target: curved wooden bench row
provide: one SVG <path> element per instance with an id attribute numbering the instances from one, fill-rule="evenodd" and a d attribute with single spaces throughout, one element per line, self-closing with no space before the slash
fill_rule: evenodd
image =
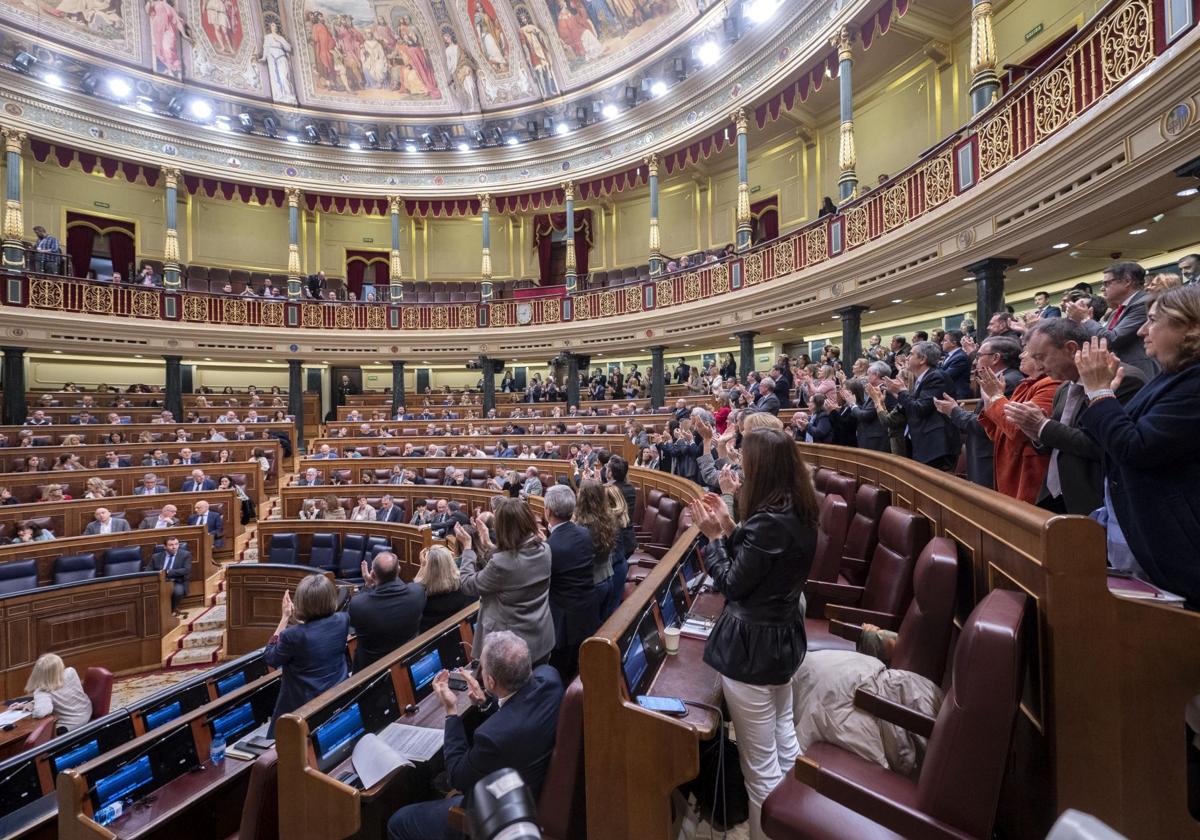
<path id="1" fill-rule="evenodd" d="M 507 418 L 518 408 L 524 413 L 535 410 L 548 417 L 556 406 L 566 415 L 569 407 L 565 400 L 531 403 L 524 400 L 500 401 L 501 394 L 497 394 L 496 417 Z M 456 400 L 454 405 L 444 405 L 439 399 L 410 396 L 404 404 L 409 414 L 415 415 L 425 409 L 425 400 L 429 399 L 429 410 L 439 415 L 445 409 L 461 414 L 470 411 L 483 415 L 481 403 L 463 406 Z M 630 403 L 645 413 L 650 411 L 650 400 L 646 398 L 615 400 L 586 400 L 581 392 L 580 409 L 594 408 L 607 415 L 617 410 L 625 410 Z M 337 406 L 336 422 L 345 422 L 352 411 L 357 411 L 362 414 L 369 414 L 381 409 L 390 415 L 391 401 L 389 394 L 386 399 L 369 402 L 359 402 L 353 397 L 347 399 L 347 404 Z M 691 406 L 710 404 L 714 398 L 710 395 L 681 395 L 668 400 L 662 411 L 673 411 L 677 399 L 682 398 Z"/>
<path id="2" fill-rule="evenodd" d="M 62 445 L 47 447 L 0 447 L 0 473 L 23 471 L 29 455 L 36 455 L 51 462 L 61 453 L 72 452 L 79 455 L 81 461 L 89 468 L 96 468 L 97 462 L 103 459 L 108 452 L 114 452 L 120 457 L 128 457 L 130 467 L 139 467 L 154 449 L 160 449 L 171 458 L 177 458 L 181 449 L 188 448 L 202 459 L 201 468 L 207 471 L 216 464 L 216 459 L 222 450 L 229 450 L 233 461 L 224 466 L 246 468 L 255 450 L 262 450 L 271 465 L 265 476 L 265 487 L 269 492 L 277 488 L 280 473 L 281 445 L 278 439 L 249 441 L 168 443 L 90 444 L 69 447 Z M 41 472 L 57 473 L 52 469 Z M 145 466 L 146 471 L 157 468 Z M 292 466 L 289 458 L 287 467 Z"/>
<path id="3" fill-rule="evenodd" d="M 495 447 L 499 439 L 503 439 L 512 447 L 523 444 L 532 451 L 535 447 L 540 450 L 547 441 L 559 447 L 564 457 L 568 447 L 573 444 L 590 443 L 594 450 L 606 449 L 632 462 L 636 456 L 636 449 L 630 440 L 622 434 L 544 434 L 482 435 L 474 437 L 439 435 L 401 435 L 397 432 L 395 437 L 348 437 L 344 438 L 321 436 L 310 441 L 308 445 L 310 456 L 301 460 L 297 467 L 301 471 L 314 463 L 310 453 L 318 452 L 322 444 L 329 444 L 333 451 L 340 454 L 348 447 L 369 447 L 375 452 L 380 443 L 390 448 L 399 447 L 402 452 L 404 445 L 411 444 L 415 448 L 434 446 L 445 448 L 466 443 L 474 443 L 482 448 Z M 387 423 L 388 428 L 398 427 L 397 423 Z"/>
<path id="4" fill-rule="evenodd" d="M 927 517 L 934 535 L 952 539 L 959 550 L 960 581 L 956 614 L 960 622 L 991 589 L 1004 588 L 1028 593 L 1033 605 L 1025 691 L 1014 739 L 1013 756 L 999 811 L 999 831 L 1010 836 L 1043 836 L 1056 816 L 1069 807 L 1095 815 L 1129 837 L 1200 837 L 1200 824 L 1188 813 L 1184 707 L 1200 690 L 1200 614 L 1117 598 L 1106 589 L 1106 534 L 1092 519 L 1075 516 L 1057 516 L 908 460 L 866 450 L 798 443 L 806 461 L 891 490 L 893 502 Z"/>
<path id="5" fill-rule="evenodd" d="M 531 466 L 536 466 L 541 474 L 552 476 L 555 483 L 561 476 L 573 483 L 574 467 L 570 462 L 557 459 L 534 459 L 466 458 L 426 456 L 322 459 L 307 459 L 302 462 L 301 468 L 284 488 L 298 486 L 297 482 L 304 478 L 308 468 L 316 468 L 325 486 L 331 486 L 335 478 L 347 483 L 368 484 L 361 479 L 365 473 L 376 477 L 376 483 L 385 483 L 395 466 L 414 470 L 421 478 L 435 483 L 420 485 L 426 487 L 440 486 L 446 470 L 451 467 L 463 470 L 469 479 L 474 475 L 476 481 L 482 480 L 485 470 L 490 478 L 500 472 L 515 471 L 522 474 Z"/>
<path id="6" fill-rule="evenodd" d="M 31 405 L 27 407 L 29 417 L 39 410 L 56 425 L 105 425 L 109 413 L 116 413 L 122 420 L 121 425 L 172 425 L 174 420 L 166 424 L 158 422 L 165 409 L 153 407 L 142 407 L 118 408 L 96 406 L 90 407 L 46 407 Z M 207 426 L 220 425 L 236 425 L 232 423 L 217 423 L 218 417 L 233 409 L 242 421 L 249 409 L 236 409 L 232 407 L 184 408 L 184 418 L 178 422 L 183 424 Z M 274 412 L 281 409 L 260 407 L 253 409 L 261 419 L 254 423 L 268 422 Z M 80 413 L 86 411 L 98 422 L 86 424 L 72 422 Z M 192 420 L 187 417 L 192 412 L 196 415 Z M 123 422 L 127 417 L 129 422 Z"/>
<path id="7" fill-rule="evenodd" d="M 0 486 L 7 487 L 21 504 L 39 501 L 44 485 L 57 484 L 64 487 L 64 493 L 75 498 L 83 498 L 88 478 L 102 477 L 121 496 L 133 496 L 147 473 L 152 473 L 173 492 L 179 491 L 185 481 L 190 480 L 193 469 L 203 469 L 206 477 L 216 482 L 224 475 L 229 475 L 235 484 L 241 485 L 248 496 L 260 504 L 266 497 L 262 469 L 256 464 L 243 462 L 231 465 L 221 465 L 221 471 L 212 468 L 219 465 L 184 465 L 165 467 L 134 467 L 113 469 L 11 473 L 0 477 Z M 204 492 L 198 492 L 195 497 L 204 498 Z M 105 500 L 97 500 L 97 506 L 101 506 Z"/>
<path id="8" fill-rule="evenodd" d="M 225 652 L 235 656 L 259 649 L 269 641 L 282 616 L 281 603 L 284 592 L 293 592 L 302 579 L 319 571 L 303 565 L 274 564 L 264 562 L 231 564 L 225 567 L 226 617 Z"/>
<path id="9" fill-rule="evenodd" d="M 147 516 L 156 516 L 164 505 L 173 504 L 178 508 L 177 516 L 183 524 L 192 513 L 194 504 L 201 499 L 209 502 L 210 509 L 222 514 L 224 529 L 221 545 L 212 547 L 215 561 L 223 562 L 233 559 L 237 540 L 246 531 L 241 523 L 240 503 L 234 491 L 225 490 L 202 493 L 174 493 L 143 496 L 123 496 L 103 501 L 82 499 L 67 501 L 0 506 L 0 549 L 5 548 L 15 533 L 19 523 L 30 520 L 50 530 L 59 539 L 82 536 L 87 525 L 94 520 L 96 507 L 105 506 L 114 516 L 123 517 L 135 530 Z"/>
<path id="10" fill-rule="evenodd" d="M 411 518 L 418 504 L 423 505 L 427 500 L 444 499 L 463 505 L 468 512 L 488 508 L 493 498 L 501 494 L 488 488 L 442 486 L 438 485 L 392 485 L 370 484 L 366 485 L 350 484 L 324 488 L 318 487 L 313 488 L 294 486 L 282 488 L 280 494 L 282 517 L 286 520 L 297 519 L 304 500 L 316 498 L 321 499 L 329 495 L 336 496 L 347 514 L 357 503 L 358 497 L 363 496 L 376 508 L 382 495 L 390 495 L 394 501 L 405 512 L 405 524 Z M 532 508 L 540 515 L 543 500 L 534 496 L 530 501 Z M 333 525 L 343 524 L 344 520 L 326 519 L 313 521 L 317 524 L 324 522 Z"/>
<path id="11" fill-rule="evenodd" d="M 167 424 L 158 423 L 77 425 L 57 424 L 46 426 L 0 425 L 0 434 L 6 435 L 11 446 L 17 444 L 21 431 L 31 431 L 37 439 L 45 439 L 46 446 L 59 446 L 65 437 L 72 434 L 79 436 L 82 444 L 106 445 L 104 438 L 114 432 L 120 432 L 129 440 L 136 442 L 143 431 L 157 437 L 152 442 L 164 443 L 174 440 L 176 431 L 182 428 L 189 436 L 188 443 L 201 442 L 208 433 L 209 425 L 183 422 Z M 247 432 L 253 432 L 258 439 L 263 439 L 263 431 L 286 435 L 295 448 L 296 432 L 294 423 L 264 423 L 245 424 Z M 227 433 L 236 430 L 236 424 L 221 424 Z"/>

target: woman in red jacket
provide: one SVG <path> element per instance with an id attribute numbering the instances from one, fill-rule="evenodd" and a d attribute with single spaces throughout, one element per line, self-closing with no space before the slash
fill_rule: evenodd
<path id="1" fill-rule="evenodd" d="M 1027 351 L 1021 353 L 1020 370 L 1027 378 L 1014 389 L 1011 398 L 1004 397 L 1004 381 L 987 366 L 979 365 L 978 377 L 981 394 L 988 402 L 980 417 L 980 422 L 994 444 L 994 474 L 995 488 L 1005 495 L 1035 504 L 1049 466 L 1049 455 L 1036 452 L 1031 439 L 1004 415 L 1004 406 L 1009 402 L 1028 403 L 1038 406 L 1048 417 L 1052 414 L 1054 394 L 1062 383 L 1048 376 L 1039 364 L 1031 358 Z"/>

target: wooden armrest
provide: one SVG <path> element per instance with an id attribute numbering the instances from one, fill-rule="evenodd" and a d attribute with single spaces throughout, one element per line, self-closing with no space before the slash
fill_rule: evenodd
<path id="1" fill-rule="evenodd" d="M 467 836 L 468 830 L 465 811 L 461 806 L 455 805 L 449 810 L 447 819 L 448 829 Z"/>
<path id="2" fill-rule="evenodd" d="M 649 554 L 661 560 L 666 554 L 670 550 L 670 546 L 666 546 L 658 544 L 648 543 L 639 544 L 639 548 Z"/>
<path id="3" fill-rule="evenodd" d="M 802 756 L 797 761 L 794 772 L 796 779 L 822 795 L 911 840 L 971 840 L 971 836 L 960 831 L 929 815 L 893 801 L 859 782 L 822 767 L 810 758 Z"/>
<path id="4" fill-rule="evenodd" d="M 855 691 L 854 705 L 870 714 L 908 730 L 927 739 L 931 736 L 935 722 L 934 718 L 860 688 Z"/>
<path id="5" fill-rule="evenodd" d="M 832 619 L 828 619 L 828 628 L 831 634 L 849 640 L 857 645 L 862 632 L 861 626 L 857 624 L 852 624 L 839 621 Z"/>
<path id="6" fill-rule="evenodd" d="M 902 620 L 899 616 L 889 613 L 867 610 L 842 604 L 831 604 L 826 607 L 827 618 L 847 623 L 858 624 L 873 624 L 885 630 L 897 631 Z"/>
<path id="7" fill-rule="evenodd" d="M 815 581 L 813 585 L 815 593 L 829 601 L 835 603 L 852 605 L 860 602 L 865 587 L 821 581 Z"/>
<path id="8" fill-rule="evenodd" d="M 841 567 L 846 568 L 851 568 L 860 570 L 864 572 L 868 570 L 870 565 L 868 561 L 858 558 L 843 556 L 841 560 Z"/>

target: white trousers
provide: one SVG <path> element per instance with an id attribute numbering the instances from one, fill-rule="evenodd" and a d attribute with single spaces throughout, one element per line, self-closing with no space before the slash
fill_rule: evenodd
<path id="1" fill-rule="evenodd" d="M 764 686 L 747 684 L 721 676 L 721 682 L 725 700 L 735 731 L 741 769 L 744 776 L 750 804 L 750 840 L 767 840 L 761 828 L 761 806 L 765 799 L 793 768 L 799 754 L 793 711 L 792 685 Z"/>

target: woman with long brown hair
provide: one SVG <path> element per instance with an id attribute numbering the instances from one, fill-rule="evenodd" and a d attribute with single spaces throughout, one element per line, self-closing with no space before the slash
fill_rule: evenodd
<path id="1" fill-rule="evenodd" d="M 704 556 L 715 590 L 725 595 L 726 605 L 706 643 L 704 660 L 720 674 L 724 697 L 738 735 L 739 757 L 750 800 L 750 836 L 755 840 L 765 839 L 760 822 L 762 802 L 795 763 L 800 749 L 795 735 L 791 681 L 806 653 L 805 619 L 799 605 L 816 546 L 818 507 L 809 472 L 790 436 L 780 429 L 756 428 L 746 433 L 742 446 L 743 477 L 736 506 L 744 521 L 736 525 L 719 496 L 711 493 L 689 505 L 696 525 L 709 540 Z"/>
<path id="2" fill-rule="evenodd" d="M 595 550 L 593 557 L 593 584 L 596 589 L 596 598 L 600 608 L 600 618 L 601 624 L 612 613 L 608 608 L 612 599 L 613 567 L 613 550 L 617 542 L 618 528 L 609 506 L 603 485 L 597 481 L 589 479 L 581 482 L 577 495 L 575 508 L 572 520 L 578 525 L 587 529 L 592 538 Z"/>

